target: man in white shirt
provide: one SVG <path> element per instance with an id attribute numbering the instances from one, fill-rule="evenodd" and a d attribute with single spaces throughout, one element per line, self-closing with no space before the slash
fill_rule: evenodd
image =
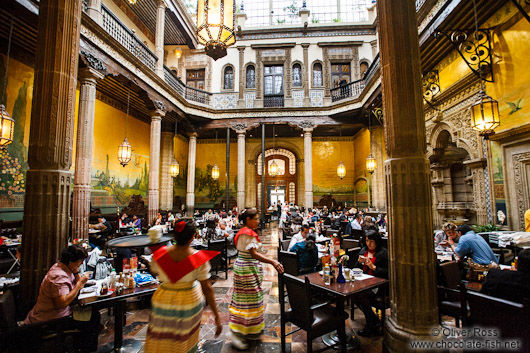
<path id="1" fill-rule="evenodd" d="M 291 239 L 291 240 L 289 244 L 288 251 L 291 251 L 291 248 L 297 243 L 305 240 L 306 237 L 309 232 L 309 226 L 307 225 L 302 225 L 299 232 L 294 235 Z"/>
<path id="2" fill-rule="evenodd" d="M 355 216 L 354 220 L 351 223 L 351 224 L 352 229 L 358 230 L 362 230 L 361 224 L 362 220 L 362 215 L 359 213 L 358 212 Z"/>
<path id="3" fill-rule="evenodd" d="M 219 239 L 223 239 L 226 238 L 228 242 L 227 249 L 227 253 L 228 257 L 232 257 L 236 255 L 238 253 L 234 243 L 234 231 L 230 228 L 232 227 L 228 227 L 226 220 L 222 219 L 219 222 L 219 226 L 216 230 Z"/>

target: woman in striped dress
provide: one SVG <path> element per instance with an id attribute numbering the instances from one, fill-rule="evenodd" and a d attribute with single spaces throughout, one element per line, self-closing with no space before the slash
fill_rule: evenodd
<path id="1" fill-rule="evenodd" d="M 243 350 L 248 348 L 248 340 L 259 340 L 264 327 L 264 308 L 262 283 L 263 277 L 261 262 L 272 264 L 279 273 L 283 273 L 283 266 L 277 261 L 268 258 L 258 252 L 262 245 L 255 230 L 258 226 L 259 220 L 259 216 L 256 209 L 245 209 L 239 216 L 240 222 L 243 226 L 241 230 L 236 234 L 234 242 L 238 251 L 238 257 L 234 265 L 234 287 L 232 296 L 232 300 L 229 307 L 230 317 L 229 325 L 232 344 L 235 348 Z"/>
<path id="2" fill-rule="evenodd" d="M 197 251 L 189 246 L 195 236 L 196 232 L 194 221 L 190 219 L 184 219 L 176 222 L 174 226 L 174 235 L 177 245 L 160 248 L 153 253 L 153 260 L 151 264 L 151 270 L 158 274 L 159 279 L 162 283 L 152 297 L 152 310 L 146 339 L 145 352 L 172 352 L 179 353 L 196 352 L 203 306 L 204 296 L 215 317 L 216 336 L 221 333 L 222 327 L 212 288 L 209 279 L 210 265 L 208 261 L 219 253 L 218 252 L 208 251 Z"/>

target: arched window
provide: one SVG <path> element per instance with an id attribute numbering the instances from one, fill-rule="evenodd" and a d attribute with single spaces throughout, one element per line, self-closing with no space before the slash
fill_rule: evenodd
<path id="1" fill-rule="evenodd" d="M 369 66 L 367 62 L 361 62 L 360 65 L 360 72 L 361 78 L 364 78 L 365 75 L 368 70 Z"/>
<path id="2" fill-rule="evenodd" d="M 224 82 L 223 89 L 228 90 L 233 89 L 234 83 L 234 71 L 232 67 L 231 66 L 227 66 L 224 70 Z"/>
<path id="3" fill-rule="evenodd" d="M 297 87 L 303 86 L 302 85 L 302 76 L 301 65 L 297 63 L 293 65 L 292 72 L 292 86 Z"/>
<path id="4" fill-rule="evenodd" d="M 246 71 L 246 88 L 255 88 L 255 69 L 253 65 L 248 65 Z"/>
<path id="5" fill-rule="evenodd" d="M 315 63 L 313 66 L 313 86 L 316 87 L 321 87 L 323 86 L 322 73 L 322 64 L 320 63 Z"/>

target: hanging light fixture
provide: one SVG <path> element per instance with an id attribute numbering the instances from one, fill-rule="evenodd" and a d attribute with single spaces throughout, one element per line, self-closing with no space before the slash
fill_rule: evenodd
<path id="1" fill-rule="evenodd" d="M 482 68 L 479 66 L 480 89 L 477 100 L 471 107 L 471 112 L 472 126 L 475 130 L 479 131 L 479 135 L 484 137 L 484 139 L 488 139 L 489 136 L 495 134 L 495 130 L 500 124 L 500 119 L 498 106 L 498 102 L 486 94 L 484 82 L 482 76 Z M 475 36 L 478 36 L 478 25 L 476 5 L 476 0 L 473 0 L 475 23 Z"/>
<path id="2" fill-rule="evenodd" d="M 341 180 L 345 177 L 346 173 L 346 169 L 345 166 L 341 160 L 339 164 L 337 167 L 337 174 Z M 342 155 L 341 150 L 341 141 L 341 125 L 340 128 L 339 126 L 340 130 L 339 149 L 339 152 L 340 156 Z"/>
<path id="3" fill-rule="evenodd" d="M 275 147 L 275 127 L 273 124 L 273 159 L 270 165 L 269 166 L 268 171 L 270 176 L 274 177 L 278 175 L 278 166 L 274 159 Z"/>
<path id="4" fill-rule="evenodd" d="M 205 50 L 206 54 L 216 60 L 227 55 L 227 47 L 235 44 L 234 18 L 235 6 L 234 0 L 198 0 L 197 15 L 197 32 L 198 42 L 205 46 Z"/>
<path id="5" fill-rule="evenodd" d="M 119 145 L 118 150 L 118 159 L 123 167 L 125 167 L 130 161 L 132 157 L 132 147 L 128 141 L 126 136 L 127 134 L 128 118 L 129 114 L 130 92 L 130 83 L 129 83 L 127 103 L 126 123 L 125 126 L 125 137 L 123 142 Z"/>
<path id="6" fill-rule="evenodd" d="M 0 104 L 0 148 L 5 149 L 9 144 L 13 142 L 13 138 L 15 121 L 14 121 L 6 110 L 4 104 Z M 11 17 L 10 31 L 9 33 L 7 53 L 5 74 L 4 85 L 4 89 L 3 91 L 7 100 L 7 93 L 8 72 L 10 53 L 13 25 L 14 14 L 12 14 Z M 3 103 L 7 104 L 7 101 L 6 102 Z"/>
<path id="7" fill-rule="evenodd" d="M 220 172 L 219 168 L 217 164 L 218 163 L 215 163 L 212 169 L 212 179 L 217 180 L 219 178 Z M 218 136 L 218 132 L 216 129 L 216 138 L 215 140 L 217 144 Z"/>
<path id="8" fill-rule="evenodd" d="M 375 170 L 377 165 L 376 160 L 372 154 L 371 152 L 372 140 L 371 118 L 371 114 L 369 112 L 368 116 L 369 124 L 370 144 L 370 153 L 366 160 L 366 169 L 371 175 Z"/>
<path id="9" fill-rule="evenodd" d="M 180 169 L 179 163 L 176 160 L 174 156 L 173 161 L 170 165 L 169 169 L 169 173 L 171 177 L 175 178 L 179 175 Z M 177 138 L 177 127 L 178 121 L 176 121 L 175 124 L 175 133 L 174 138 Z"/>
<path id="10" fill-rule="evenodd" d="M 128 3 L 131 5 L 135 5 L 137 1 L 138 0 L 128 0 Z"/>
<path id="11" fill-rule="evenodd" d="M 175 57 L 178 59 L 180 59 L 182 55 L 182 49 L 178 47 L 174 50 Z"/>

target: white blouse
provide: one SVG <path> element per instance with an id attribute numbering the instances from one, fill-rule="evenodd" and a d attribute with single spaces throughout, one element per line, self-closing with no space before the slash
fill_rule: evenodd
<path id="1" fill-rule="evenodd" d="M 243 251 L 248 252 L 252 248 L 259 250 L 263 244 L 257 240 L 256 237 L 251 236 L 246 234 L 239 234 L 237 242 L 236 247 L 238 251 Z"/>

